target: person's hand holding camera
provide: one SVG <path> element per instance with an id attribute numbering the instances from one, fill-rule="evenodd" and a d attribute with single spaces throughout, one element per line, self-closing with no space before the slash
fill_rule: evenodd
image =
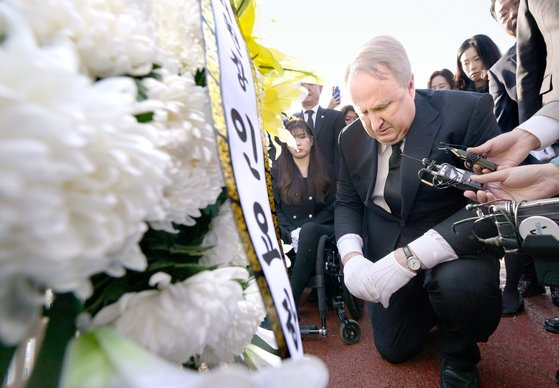
<path id="1" fill-rule="evenodd" d="M 498 165 L 500 169 L 517 166 L 524 161 L 531 151 L 540 148 L 540 142 L 538 138 L 532 134 L 519 128 L 517 128 L 509 132 L 504 133 L 489 140 L 480 146 L 467 148 L 467 151 L 482 155 Z M 476 166 L 474 168 L 475 173 L 490 172 L 483 170 Z"/>
<path id="2" fill-rule="evenodd" d="M 463 193 L 468 198 L 481 203 L 485 203 L 498 199 L 506 199 L 518 201 L 527 200 L 534 200 L 552 197 L 559 194 L 559 166 L 552 163 L 545 164 L 527 165 L 504 169 L 494 172 L 481 175 L 472 175 L 471 180 L 484 184 L 483 190 L 478 190 L 477 192 L 469 191 Z"/>

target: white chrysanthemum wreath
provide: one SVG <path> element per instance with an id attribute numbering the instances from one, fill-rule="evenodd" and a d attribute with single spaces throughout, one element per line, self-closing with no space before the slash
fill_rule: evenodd
<path id="1" fill-rule="evenodd" d="M 179 364 L 197 367 L 201 361 L 212 367 L 233 361 L 250 342 L 265 314 L 263 303 L 248 264 L 224 190 L 205 83 L 200 7 L 199 0 L 0 0 L 0 241 L 0 349 L 3 361 L 23 341 L 44 312 L 50 317 L 45 335 L 55 349 L 41 351 L 30 379 L 32 385 L 50 385 L 45 376 L 57 368 L 64 372 L 53 377 L 52 385 L 68 386 L 200 386 L 200 378 L 173 367 Z M 307 386 L 326 386 L 327 372 L 319 361 L 310 359 L 284 366 L 292 381 L 307 382 Z M 238 386 L 266 386 L 266 375 L 250 376 L 234 368 L 208 376 L 207 382 L 236 382 Z M 86 369 L 90 364 L 102 368 L 92 373 Z M 0 373 L 5 373 L 9 365 L 0 364 Z M 280 70 L 268 73 L 279 78 Z M 259 96 L 273 98 L 261 90 Z"/>

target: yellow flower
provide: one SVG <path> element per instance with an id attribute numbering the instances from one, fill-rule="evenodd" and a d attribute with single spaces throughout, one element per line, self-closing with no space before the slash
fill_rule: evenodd
<path id="1" fill-rule="evenodd" d="M 296 143 L 290 132 L 285 129 L 282 119 L 282 114 L 290 108 L 294 101 L 301 100 L 305 95 L 306 91 L 299 84 L 307 81 L 321 83 L 320 77 L 313 72 L 298 69 L 299 65 L 291 65 L 295 62 L 294 58 L 289 57 L 275 49 L 267 47 L 257 42 L 257 38 L 253 34 L 256 10 L 256 0 L 232 0 L 235 8 L 239 27 L 245 41 L 255 68 L 259 73 L 255 80 L 258 92 L 264 129 L 273 137 L 278 137 L 282 142 L 286 142 L 289 146 L 296 147 Z"/>
<path id="2" fill-rule="evenodd" d="M 259 68 L 263 67 L 266 69 L 274 69 L 279 72 L 283 72 L 283 68 L 280 61 L 286 57 L 284 54 L 277 50 L 265 47 L 257 42 L 257 37 L 253 36 L 253 31 L 255 19 L 255 12 L 256 2 L 252 0 L 237 0 L 235 6 L 237 9 L 237 21 L 242 35 L 245 41 L 252 60 L 261 73 L 267 72 L 268 70 L 263 71 Z"/>
<path id="3" fill-rule="evenodd" d="M 286 142 L 290 147 L 296 147 L 296 142 L 290 132 L 285 129 L 281 115 L 282 112 L 286 112 L 291 106 L 293 101 L 301 99 L 305 95 L 306 91 L 301 87 L 297 78 L 294 78 L 285 80 L 280 77 L 270 77 L 263 77 L 262 82 L 263 95 L 262 102 L 262 114 L 264 126 L 267 132 L 273 137 L 277 136 L 282 142 Z"/>

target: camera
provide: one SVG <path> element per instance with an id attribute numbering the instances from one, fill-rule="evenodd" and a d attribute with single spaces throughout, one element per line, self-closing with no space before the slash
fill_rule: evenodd
<path id="1" fill-rule="evenodd" d="M 517 252 L 533 256 L 538 279 L 542 285 L 559 286 L 559 197 L 538 200 L 517 202 L 509 200 L 501 200 L 486 204 L 473 204 L 467 205 L 466 209 L 476 211 L 477 217 L 456 222 L 454 226 L 463 222 L 474 221 L 473 235 L 480 241 L 493 246 L 502 247 L 505 252 Z M 475 231 L 475 224 L 485 219 L 491 219 L 497 228 L 498 236 L 485 239 L 478 237 Z M 482 208 L 486 208 L 486 213 L 483 213 Z"/>
<path id="2" fill-rule="evenodd" d="M 438 164 L 425 158 L 422 161 L 424 167 L 418 171 L 418 176 L 421 182 L 429 186 L 440 189 L 444 189 L 450 187 L 455 187 L 462 190 L 471 190 L 476 191 L 482 189 L 482 185 L 470 179 L 472 173 L 455 167 L 447 163 Z"/>

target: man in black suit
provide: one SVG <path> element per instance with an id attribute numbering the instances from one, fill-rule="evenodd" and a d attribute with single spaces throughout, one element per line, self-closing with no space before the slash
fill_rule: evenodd
<path id="1" fill-rule="evenodd" d="M 502 132 L 507 132 L 517 127 L 519 123 L 518 116 L 518 108 L 516 90 L 516 43 L 505 52 L 505 54 L 488 70 L 489 86 L 489 91 L 493 98 L 495 106 L 494 111 L 497 121 Z M 490 13 L 508 35 L 516 39 L 516 24 L 519 0 L 491 0 Z"/>
<path id="2" fill-rule="evenodd" d="M 338 248 L 344 264 L 344 282 L 352 294 L 369 302 L 368 310 L 371 316 L 375 345 L 380 354 L 390 362 L 402 362 L 414 356 L 421 350 L 431 331 L 437 325 L 443 330 L 445 339 L 442 357 L 441 386 L 480 386 L 476 365 L 480 358 L 477 342 L 486 341 L 496 328 L 500 319 L 501 307 L 498 257 L 503 253 L 487 249 L 471 236 L 471 225 L 456 235 L 451 230 L 453 223 L 472 215 L 464 209 L 466 202 L 462 192 L 454 188 L 442 190 L 420 183 L 418 176 L 422 158 L 460 165 L 451 155 L 438 147 L 441 142 L 465 145 L 480 144 L 499 133 L 490 95 L 466 92 L 416 90 L 408 57 L 402 45 L 392 37 L 380 36 L 368 41 L 348 67 L 346 79 L 350 94 L 361 119 L 346 127 L 340 137 L 340 173 L 335 212 L 335 230 Z M 409 157 L 397 158 L 400 151 Z"/>
<path id="3" fill-rule="evenodd" d="M 294 115 L 306 121 L 312 129 L 316 144 L 324 158 L 333 169 L 334 176 L 336 176 L 339 168 L 339 155 L 337 145 L 338 136 L 345 125 L 345 118 L 342 112 L 333 109 L 323 108 L 319 106 L 319 101 L 322 90 L 322 85 L 311 83 L 302 83 L 301 85 L 309 92 L 302 102 L 302 111 Z"/>

